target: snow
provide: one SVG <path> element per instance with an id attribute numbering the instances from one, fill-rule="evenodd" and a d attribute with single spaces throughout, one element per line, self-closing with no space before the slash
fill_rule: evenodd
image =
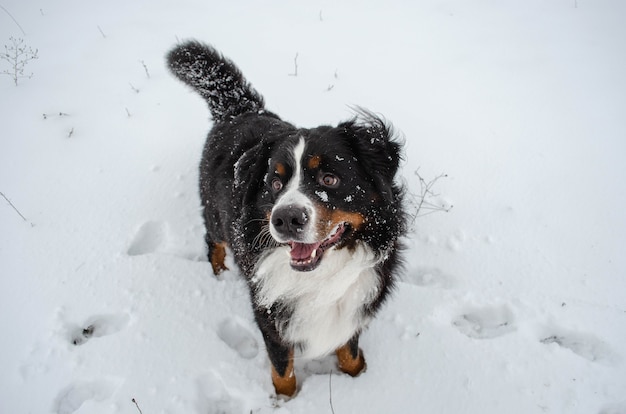
<path id="1" fill-rule="evenodd" d="M 329 198 L 328 193 L 325 191 L 317 190 L 319 191 L 315 191 L 315 194 L 319 197 L 321 201 L 326 202 L 328 202 Z"/>
<path id="2" fill-rule="evenodd" d="M 626 3 L 613 0 L 494 1 L 348 2 L 204 2 L 184 1 L 86 2 L 62 0 L 48 4 L 8 1 L 0 12 L 0 41 L 19 36 L 39 54 L 24 70 L 35 75 L 14 86 L 9 76 L 0 76 L 0 191 L 26 219 L 0 196 L 0 413 L 276 413 L 573 413 L 626 414 L 626 255 L 625 178 L 626 130 Z M 300 393 L 291 401 L 274 400 L 267 357 L 248 302 L 246 289 L 231 260 L 221 280 L 213 277 L 205 259 L 196 170 L 210 122 L 204 101 L 166 72 L 164 55 L 178 38 L 208 41 L 233 60 L 265 99 L 268 109 L 301 126 L 336 123 L 351 116 L 349 105 L 359 105 L 384 115 L 406 138 L 403 174 L 415 210 L 421 188 L 418 173 L 427 181 L 442 174 L 429 198 L 455 208 L 416 217 L 407 240 L 406 267 L 396 292 L 361 339 L 368 370 L 356 379 L 339 373 L 332 358 L 296 361 Z"/>

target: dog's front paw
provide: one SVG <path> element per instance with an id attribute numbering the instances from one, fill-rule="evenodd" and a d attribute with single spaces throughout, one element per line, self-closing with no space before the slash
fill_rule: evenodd
<path id="1" fill-rule="evenodd" d="M 293 353 L 293 349 L 289 350 L 287 365 L 281 364 L 277 368 L 272 361 L 272 367 L 271 371 L 273 383 L 277 397 L 288 399 L 296 395 L 297 389 L 297 383 L 294 368 Z"/>
<path id="2" fill-rule="evenodd" d="M 294 397 L 297 391 L 297 384 L 295 375 L 292 370 L 289 374 L 282 377 L 274 371 L 272 373 L 272 378 L 277 398 L 281 399 L 286 401 Z"/>

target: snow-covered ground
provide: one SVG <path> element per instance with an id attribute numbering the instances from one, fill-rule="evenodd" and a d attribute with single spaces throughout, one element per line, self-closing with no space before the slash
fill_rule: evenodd
<path id="1" fill-rule="evenodd" d="M 626 2 L 615 0 L 479 0 L 355 2 L 313 1 L 58 1 L 42 2 L 9 0 L 0 8 L 0 44 L 10 44 L 9 37 L 21 38 L 39 54 L 24 70 L 35 75 L 14 86 L 9 76 L 0 76 L 0 337 L 0 413 L 281 413 L 551 413 L 626 414 L 626 107 Z M 197 163 L 210 120 L 204 102 L 166 72 L 163 55 L 178 39 L 195 38 L 211 43 L 235 61 L 274 111 L 302 127 L 335 122 L 351 117 L 350 105 L 360 105 L 384 115 L 406 138 L 406 158 L 403 169 L 414 213 L 423 194 L 426 202 L 453 208 L 447 212 L 422 208 L 407 239 L 406 270 L 396 293 L 363 337 L 362 343 L 369 369 L 355 380 L 338 372 L 332 359 L 297 362 L 300 393 L 290 401 L 275 400 L 262 338 L 254 325 L 244 283 L 234 270 L 215 280 L 204 257 L 203 232 L 197 189 Z M 416 171 L 432 189 L 425 195 Z"/>

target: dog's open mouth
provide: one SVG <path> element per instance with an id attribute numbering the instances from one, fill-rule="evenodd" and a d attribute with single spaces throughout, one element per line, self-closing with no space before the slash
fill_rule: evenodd
<path id="1" fill-rule="evenodd" d="M 342 223 L 324 240 L 320 242 L 309 244 L 301 243 L 293 241 L 288 242 L 291 248 L 289 253 L 291 258 L 290 265 L 294 270 L 303 271 L 310 271 L 315 269 L 320 263 L 325 251 L 339 243 L 346 229 L 346 225 Z"/>

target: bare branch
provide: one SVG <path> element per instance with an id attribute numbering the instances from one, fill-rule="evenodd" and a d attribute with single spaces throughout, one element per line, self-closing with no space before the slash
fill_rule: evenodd
<path id="1" fill-rule="evenodd" d="M 33 49 L 23 44 L 24 43 L 23 39 L 10 37 L 11 45 L 4 45 L 5 52 L 0 54 L 0 59 L 6 61 L 9 65 L 9 69 L 3 70 L 0 74 L 10 75 L 17 87 L 19 79 L 24 78 L 31 78 L 34 74 L 24 75 L 24 71 L 26 64 L 32 60 L 38 59 L 38 51 L 36 48 L 33 52 Z"/>
<path id="2" fill-rule="evenodd" d="M 132 398 L 132 402 L 134 403 L 140 414 L 143 414 L 142 411 L 139 406 L 135 398 Z"/>
<path id="3" fill-rule="evenodd" d="M 332 369 L 329 373 L 329 402 L 332 414 L 335 414 L 332 398 Z"/>
<path id="4" fill-rule="evenodd" d="M 4 194 L 5 193 L 0 192 L 0 196 L 2 196 L 6 201 L 13 209 L 23 220 L 31 225 L 31 227 L 35 227 L 33 223 L 28 221 L 25 217 L 16 207 Z"/>
<path id="5" fill-rule="evenodd" d="M 147 78 L 150 78 L 150 76 L 147 66 L 143 60 L 140 61 L 140 62 L 142 65 L 145 71 Z"/>
<path id="6" fill-rule="evenodd" d="M 69 114 L 62 112 L 57 113 L 59 114 L 54 114 L 44 113 L 43 115 L 43 119 L 45 120 L 49 118 L 56 117 L 62 117 L 69 116 Z"/>
<path id="7" fill-rule="evenodd" d="M 0 4 L 0 9 L 2 9 L 14 22 L 19 28 L 23 35 L 26 36 L 26 34 L 22 27 L 19 23 L 11 14 L 6 8 L 1 5 Z"/>
<path id="8" fill-rule="evenodd" d="M 419 217 L 422 217 L 437 212 L 449 212 L 453 207 L 453 205 L 448 205 L 444 203 L 433 201 L 440 195 L 433 191 L 433 188 L 440 179 L 449 177 L 445 174 L 441 174 L 427 182 L 420 174 L 418 169 L 413 173 L 418 177 L 420 184 L 420 194 L 416 196 L 417 202 L 417 206 L 413 215 L 413 221 Z"/>

